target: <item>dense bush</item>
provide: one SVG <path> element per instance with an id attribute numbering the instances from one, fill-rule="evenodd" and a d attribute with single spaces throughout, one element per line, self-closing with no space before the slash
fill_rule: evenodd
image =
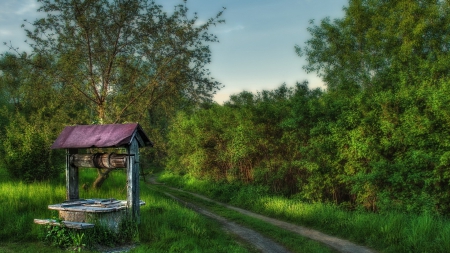
<path id="1" fill-rule="evenodd" d="M 307 201 L 322 201 L 375 211 L 396 210 L 411 212 L 437 212 L 444 213 L 450 209 L 448 198 L 449 187 L 447 170 L 450 164 L 450 134 L 446 126 L 450 125 L 450 118 L 441 108 L 450 104 L 450 98 L 440 95 L 448 89 L 448 82 L 442 82 L 438 85 L 430 86 L 423 85 L 419 90 L 401 86 L 398 91 L 386 91 L 375 93 L 364 91 L 348 95 L 309 89 L 305 83 L 292 88 L 282 87 L 273 91 L 264 91 L 257 94 L 242 93 L 234 96 L 224 105 L 213 105 L 208 109 L 203 109 L 190 114 L 180 113 L 176 119 L 169 134 L 170 144 L 169 168 L 180 173 L 219 181 L 267 186 L 272 192 L 298 198 Z"/>
<path id="2" fill-rule="evenodd" d="M 10 124 L 6 128 L 6 133 L 2 140 L 0 149 L 3 150 L 4 155 L 1 160 L 3 166 L 12 178 L 23 180 L 29 182 L 37 180 L 39 181 L 46 180 L 58 177 L 63 168 L 64 160 L 63 153 L 51 150 L 50 147 L 54 141 L 55 135 L 45 124 L 36 124 L 36 122 L 29 122 L 22 116 L 17 114 L 15 118 L 11 120 Z"/>

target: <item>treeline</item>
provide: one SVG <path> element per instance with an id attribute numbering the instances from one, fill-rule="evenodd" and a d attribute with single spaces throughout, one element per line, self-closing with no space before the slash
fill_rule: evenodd
<path id="1" fill-rule="evenodd" d="M 343 19 L 331 20 L 327 18 L 316 25 L 313 20 L 308 30 L 312 36 L 303 47 L 297 46 L 297 54 L 306 57 L 307 65 L 303 68 L 308 72 L 316 72 L 325 82 L 326 90 L 310 90 L 305 82 L 292 87 L 282 86 L 274 91 L 262 91 L 255 94 L 244 92 L 233 96 L 223 105 L 214 104 L 202 109 L 179 113 L 172 126 L 169 136 L 170 149 L 168 166 L 171 170 L 213 180 L 263 185 L 275 192 L 305 200 L 331 202 L 353 208 L 363 208 L 374 211 L 395 210 L 411 212 L 447 213 L 450 209 L 450 60 L 450 3 L 446 1 L 378 1 L 350 0 Z"/>
<path id="2" fill-rule="evenodd" d="M 450 208 L 450 129 L 450 95 L 450 82 L 443 82 L 437 85 L 412 88 L 406 87 L 397 91 L 376 92 L 362 91 L 352 97 L 343 96 L 337 93 L 308 89 L 306 82 L 289 88 L 284 85 L 274 91 L 263 91 L 256 94 L 245 92 L 233 96 L 223 105 L 214 104 L 205 109 L 179 113 L 169 133 L 169 154 L 168 169 L 181 174 L 188 173 L 196 177 L 231 183 L 235 182 L 256 184 L 268 186 L 273 192 L 295 197 L 307 201 L 325 201 L 373 210 L 405 210 L 414 212 L 423 211 L 446 213 Z"/>

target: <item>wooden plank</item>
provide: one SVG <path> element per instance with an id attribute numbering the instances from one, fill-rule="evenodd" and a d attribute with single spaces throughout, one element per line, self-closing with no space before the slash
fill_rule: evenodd
<path id="1" fill-rule="evenodd" d="M 99 199 L 98 202 L 103 204 L 104 203 L 112 203 L 118 201 L 116 199 L 112 198 L 108 199 Z"/>
<path id="2" fill-rule="evenodd" d="M 136 133 L 135 136 L 134 136 L 137 141 L 138 141 L 139 147 L 144 147 L 146 146 L 144 141 L 142 137 L 139 133 Z"/>
<path id="3" fill-rule="evenodd" d="M 126 200 L 106 199 L 85 199 L 81 200 L 64 202 L 60 204 L 56 204 L 48 205 L 48 209 L 53 210 L 63 211 L 86 212 L 100 213 L 101 212 L 112 212 L 122 210 L 128 208 L 128 203 Z M 145 205 L 145 201 L 140 200 L 137 202 L 139 206 Z"/>
<path id="4" fill-rule="evenodd" d="M 61 204 L 60 206 L 61 208 L 65 208 L 77 206 L 83 205 L 85 204 L 77 203 L 67 203 L 65 204 Z"/>
<path id="5" fill-rule="evenodd" d="M 78 206 L 91 204 L 96 203 L 92 200 L 77 200 L 75 201 L 67 201 L 61 204 L 60 205 L 60 206 L 65 208 L 68 207 Z"/>
<path id="6" fill-rule="evenodd" d="M 48 224 L 52 226 L 61 226 L 61 223 L 65 226 L 65 227 L 75 229 L 85 229 L 92 228 L 96 225 L 89 223 L 76 222 L 66 221 L 58 222 L 58 221 L 51 219 L 34 219 L 34 223 L 42 225 L 48 225 Z"/>
<path id="7" fill-rule="evenodd" d="M 111 207 L 88 206 L 80 206 L 66 207 L 62 207 L 59 205 L 50 205 L 49 204 L 48 209 L 52 210 L 65 211 L 80 212 L 97 213 L 101 213 L 117 211 L 122 210 L 128 208 L 124 205 L 119 205 Z"/>

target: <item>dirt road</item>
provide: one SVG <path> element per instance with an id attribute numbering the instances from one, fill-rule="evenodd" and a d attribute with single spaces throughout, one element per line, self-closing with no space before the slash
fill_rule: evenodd
<path id="1" fill-rule="evenodd" d="M 225 207 L 251 217 L 256 218 L 281 228 L 311 239 L 322 243 L 339 252 L 348 253 L 375 253 L 376 251 L 363 246 L 357 245 L 349 241 L 328 235 L 318 231 L 265 216 L 219 202 L 198 194 L 193 193 L 174 188 L 168 187 L 170 189 L 190 194 L 196 197 Z M 222 223 L 226 229 L 253 245 L 262 252 L 289 252 L 282 246 L 254 231 L 229 221 L 222 217 L 212 213 L 180 199 L 166 192 L 165 194 L 181 202 L 190 208 L 202 214 L 212 218 Z M 149 181 L 153 184 L 158 184 L 153 177 Z"/>
<path id="2" fill-rule="evenodd" d="M 168 193 L 164 193 L 168 196 L 174 199 L 188 207 L 196 211 L 201 214 L 211 218 L 219 222 L 223 225 L 226 230 L 236 235 L 257 249 L 264 253 L 290 253 L 282 246 L 270 239 L 253 230 L 244 227 L 228 220 L 222 217 L 210 212 L 188 202 L 182 200 Z"/>

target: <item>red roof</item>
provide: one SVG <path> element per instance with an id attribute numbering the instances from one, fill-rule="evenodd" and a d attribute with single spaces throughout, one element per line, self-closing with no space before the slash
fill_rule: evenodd
<path id="1" fill-rule="evenodd" d="M 137 138 L 140 147 L 147 146 L 154 146 L 138 123 L 131 123 L 129 124 L 118 124 L 96 125 L 86 125 L 66 126 L 51 147 L 52 149 L 67 148 L 87 148 L 98 147 L 96 148 L 119 147 L 131 145 L 132 138 Z"/>

